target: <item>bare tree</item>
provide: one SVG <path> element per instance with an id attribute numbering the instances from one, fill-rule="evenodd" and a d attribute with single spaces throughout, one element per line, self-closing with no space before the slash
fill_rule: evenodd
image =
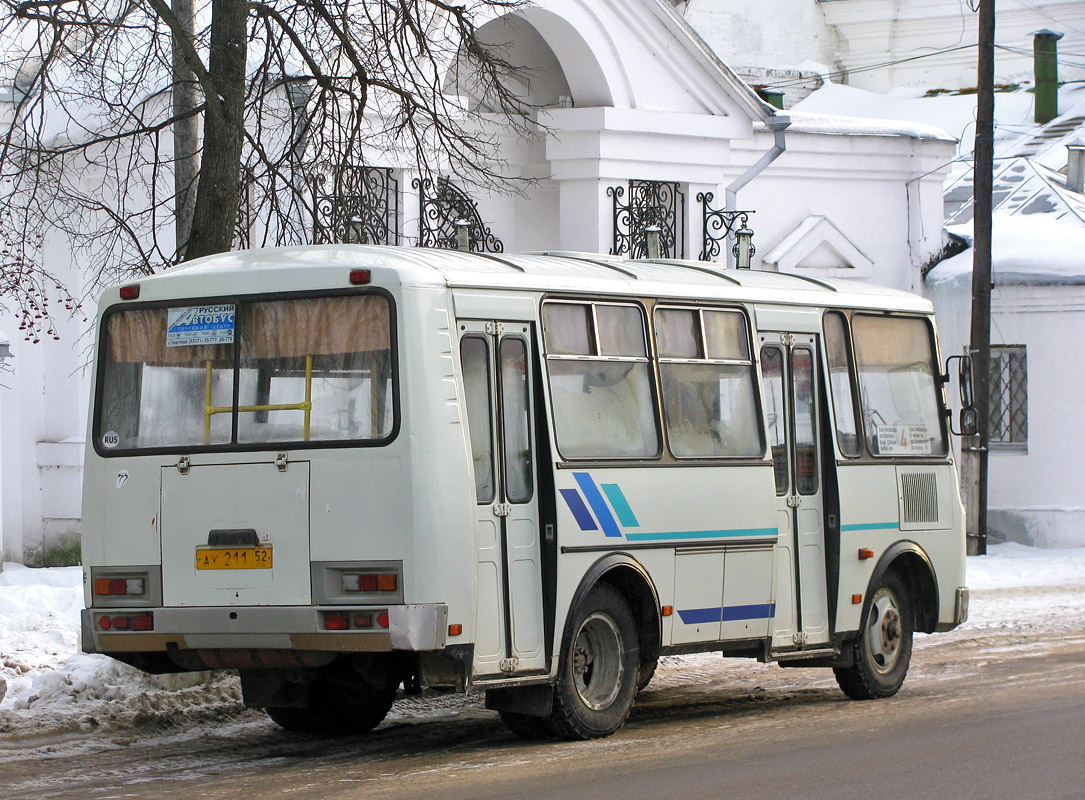
<path id="1" fill-rule="evenodd" d="M 497 133 L 533 134 L 532 109 L 518 92 L 517 71 L 498 46 L 484 44 L 477 30 L 488 19 L 515 11 L 525 0 L 172 0 L 0 0 L 0 78 L 12 80 L 10 104 L 0 138 L 0 235 L 18 255 L 0 257 L 0 291 L 25 309 L 29 299 L 51 290 L 71 307 L 76 303 L 41 260 L 42 232 L 54 227 L 94 266 L 88 286 L 155 272 L 174 263 L 229 249 L 236 236 L 239 206 L 261 221 L 262 245 L 306 242 L 313 203 L 306 177 L 323 168 L 337 185 L 346 167 L 369 163 L 374 153 L 386 153 L 426 175 L 445 173 L 488 187 L 509 184 L 497 152 Z M 52 330 L 47 308 L 30 333 Z"/>

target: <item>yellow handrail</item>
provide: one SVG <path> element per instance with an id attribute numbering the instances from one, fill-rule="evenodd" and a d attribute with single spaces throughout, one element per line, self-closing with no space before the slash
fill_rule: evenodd
<path id="1" fill-rule="evenodd" d="M 238 412 L 274 411 L 283 410 L 298 410 L 304 412 L 304 421 L 303 436 L 305 441 L 310 440 L 310 433 L 312 402 L 312 369 L 313 359 L 312 355 L 306 355 L 305 400 L 294 404 L 273 404 L 240 406 L 236 407 Z M 207 360 L 206 369 L 204 419 L 204 445 L 210 445 L 211 417 L 216 414 L 233 413 L 234 407 L 216 407 L 211 405 L 212 387 L 212 360 Z"/>

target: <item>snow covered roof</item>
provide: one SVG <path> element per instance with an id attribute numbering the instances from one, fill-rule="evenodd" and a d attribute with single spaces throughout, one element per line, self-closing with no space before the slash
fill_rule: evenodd
<path id="1" fill-rule="evenodd" d="M 992 231 L 992 281 L 994 285 L 1085 285 L 1085 224 L 1069 224 L 1052 213 L 1025 215 L 1002 210 L 994 212 Z M 970 285 L 974 251 L 970 248 L 939 263 L 927 273 L 925 280 L 928 286 L 955 282 Z M 973 240 L 972 225 L 970 221 L 964 224 L 947 227 L 949 232 L 964 239 L 971 245 Z"/>
<path id="2" fill-rule="evenodd" d="M 1050 214 L 1056 218 L 1078 226 L 1085 225 L 1085 195 L 1067 189 L 1065 175 L 1027 158 L 1015 158 L 996 164 L 993 178 L 992 209 L 1012 215 Z M 973 172 L 968 172 L 949 184 L 944 192 L 946 224 L 953 225 L 969 222 L 973 215 Z"/>
<path id="3" fill-rule="evenodd" d="M 792 122 L 789 130 L 813 134 L 897 136 L 925 139 L 934 139 L 948 141 L 956 140 L 937 126 L 899 120 L 829 114 L 802 111 L 798 112 L 792 111 L 790 115 Z"/>

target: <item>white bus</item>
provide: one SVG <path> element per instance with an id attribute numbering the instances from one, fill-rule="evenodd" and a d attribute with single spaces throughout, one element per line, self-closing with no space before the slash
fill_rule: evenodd
<path id="1" fill-rule="evenodd" d="M 84 651 L 104 653 L 149 672 L 237 669 L 246 702 L 290 730 L 362 732 L 381 722 L 399 690 L 486 691 L 486 702 L 521 737 L 589 738 L 610 735 L 622 725 L 661 655 L 713 651 L 791 666 L 832 667 L 845 694 L 857 699 L 897 693 L 908 669 L 913 631 L 949 631 L 966 618 L 965 536 L 931 304 L 920 297 L 866 285 L 675 261 L 634 261 L 589 254 L 501 255 L 361 246 L 328 246 L 234 252 L 200 260 L 105 292 L 100 305 L 83 499 Z"/>

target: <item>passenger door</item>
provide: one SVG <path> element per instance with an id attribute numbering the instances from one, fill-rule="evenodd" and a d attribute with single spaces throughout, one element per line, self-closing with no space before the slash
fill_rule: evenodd
<path id="1" fill-rule="evenodd" d="M 829 642 L 824 523 L 821 465 L 821 439 L 819 430 L 817 340 L 813 334 L 762 333 L 760 337 L 762 378 L 768 423 L 768 432 L 775 472 L 779 537 L 777 568 L 776 616 L 772 636 L 772 650 L 782 650 L 804 645 L 817 645 Z"/>
<path id="2" fill-rule="evenodd" d="M 474 469 L 477 505 L 478 587 L 474 673 L 478 676 L 519 674 L 545 670 L 541 559 L 535 459 L 532 393 L 533 344 L 528 323 L 462 320 L 458 324 L 471 453 Z"/>

